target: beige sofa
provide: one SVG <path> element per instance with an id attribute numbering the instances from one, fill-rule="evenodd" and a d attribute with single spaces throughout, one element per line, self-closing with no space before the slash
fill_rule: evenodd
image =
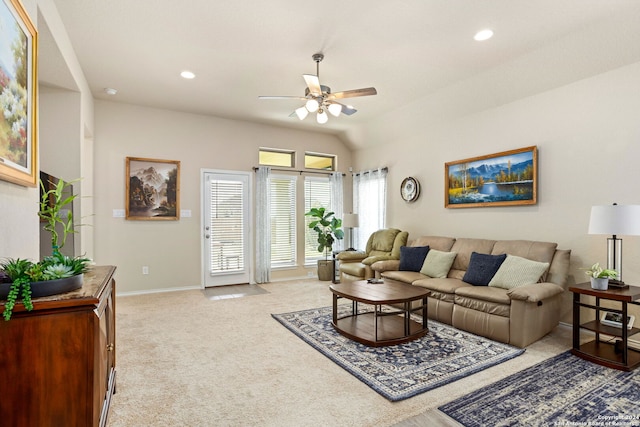
<path id="1" fill-rule="evenodd" d="M 379 277 L 429 289 L 428 317 L 460 329 L 519 347 L 524 347 L 536 341 L 554 329 L 559 323 L 561 313 L 561 299 L 567 283 L 571 250 L 556 250 L 557 244 L 553 243 L 518 240 L 495 240 L 425 236 L 411 241 L 410 246 L 427 246 L 438 251 L 457 253 L 446 278 L 432 278 L 419 272 L 398 270 L 400 264 L 399 260 L 379 261 L 371 266 Z M 538 282 L 509 289 L 490 286 L 474 286 L 462 280 L 468 267 L 472 252 L 483 254 L 508 254 L 538 262 L 549 263 L 549 267 Z"/>

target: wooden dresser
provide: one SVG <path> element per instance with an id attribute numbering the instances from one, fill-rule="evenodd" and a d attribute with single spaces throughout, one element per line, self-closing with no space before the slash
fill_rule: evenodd
<path id="1" fill-rule="evenodd" d="M 26 426 L 48 426 L 81 427 L 106 425 L 111 396 L 115 391 L 116 340 L 115 331 L 115 281 L 113 277 L 116 268 L 112 266 L 98 266 L 85 273 L 83 287 L 79 290 L 59 295 L 34 299 L 34 309 L 26 312 L 21 304 L 16 304 L 12 318 L 8 323 L 0 318 L 0 425 L 17 427 Z M 3 309 L 4 303 L 0 301 L 0 313 Z"/>

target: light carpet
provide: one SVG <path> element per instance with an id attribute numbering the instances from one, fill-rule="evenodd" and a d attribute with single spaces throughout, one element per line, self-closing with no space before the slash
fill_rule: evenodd
<path id="1" fill-rule="evenodd" d="M 370 347 L 347 338 L 337 332 L 332 324 L 332 306 L 289 313 L 271 315 L 289 330 L 390 401 L 399 401 L 452 382 L 520 355 L 524 350 L 469 333 L 455 329 L 450 326 L 432 320 L 428 321 L 429 332 L 426 336 L 407 343 L 381 347 Z M 339 318 L 351 313 L 350 306 L 339 306 Z"/>
<path id="2" fill-rule="evenodd" d="M 333 298 L 327 283 L 311 279 L 277 282 L 261 285 L 268 293 L 258 295 L 211 301 L 199 290 L 194 290 L 116 297 L 116 346 L 117 392 L 113 397 L 108 422 L 108 427 L 243 426 L 277 427 L 356 426 L 387 427 L 437 407 L 465 394 L 562 352 L 571 346 L 571 329 L 562 327 L 529 347 L 521 356 L 443 386 L 399 402 L 390 402 L 287 330 L 271 317 L 271 313 L 282 313 L 330 305 Z"/>
<path id="3" fill-rule="evenodd" d="M 640 412 L 637 405 L 640 400 L 640 371 L 625 372 L 597 365 L 566 352 L 440 407 L 441 411 L 468 427 L 516 425 L 527 426 L 568 426 L 572 425 L 631 426 L 640 425 Z"/>

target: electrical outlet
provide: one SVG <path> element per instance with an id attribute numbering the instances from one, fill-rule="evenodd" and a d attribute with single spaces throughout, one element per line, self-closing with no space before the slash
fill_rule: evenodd
<path id="1" fill-rule="evenodd" d="M 314 271 L 308 271 L 308 277 L 315 277 L 315 275 Z"/>
<path id="2" fill-rule="evenodd" d="M 143 266 L 142 269 L 142 274 L 144 275 L 148 275 L 149 273 L 149 267 L 147 266 Z"/>

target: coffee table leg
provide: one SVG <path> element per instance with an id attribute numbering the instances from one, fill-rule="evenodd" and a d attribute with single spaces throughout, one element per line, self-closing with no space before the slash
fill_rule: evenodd
<path id="1" fill-rule="evenodd" d="M 409 336 L 410 334 L 410 302 L 405 302 L 404 305 L 404 327 L 405 333 L 404 331 L 405 336 Z"/>
<path id="2" fill-rule="evenodd" d="M 333 324 L 336 325 L 337 325 L 337 302 L 338 298 L 337 294 L 334 293 L 333 296 Z"/>
<path id="3" fill-rule="evenodd" d="M 428 297 L 424 297 L 422 300 L 423 308 L 423 329 L 426 329 L 427 327 L 428 306 Z"/>
<path id="4" fill-rule="evenodd" d="M 377 335 L 378 327 L 378 308 L 379 306 L 374 304 L 374 341 L 377 342 L 378 340 L 378 333 Z"/>

